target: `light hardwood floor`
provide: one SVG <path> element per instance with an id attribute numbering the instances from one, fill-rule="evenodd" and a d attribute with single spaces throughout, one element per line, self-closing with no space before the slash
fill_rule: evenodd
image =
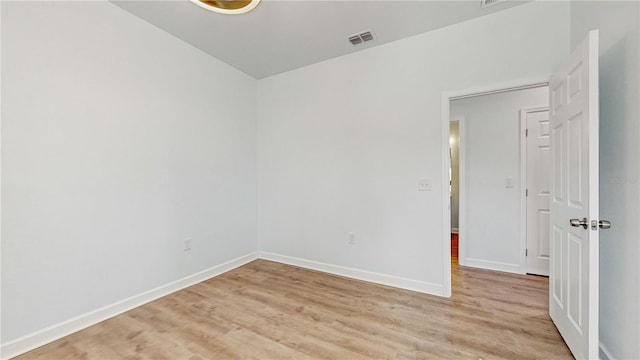
<path id="1" fill-rule="evenodd" d="M 453 262 L 453 297 L 447 299 L 349 279 L 258 259 L 242 267 L 135 309 L 15 358 L 19 360 L 40 359 L 389 359 L 572 359 L 570 353 L 547 314 L 547 278 L 517 275 L 459 267 Z"/>

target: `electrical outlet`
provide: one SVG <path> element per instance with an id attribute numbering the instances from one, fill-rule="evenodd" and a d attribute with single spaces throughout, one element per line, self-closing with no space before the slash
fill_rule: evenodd
<path id="1" fill-rule="evenodd" d="M 190 238 L 186 238 L 184 239 L 183 240 L 183 249 L 184 251 L 188 251 L 191 250 L 192 243 L 192 239 Z"/>
<path id="2" fill-rule="evenodd" d="M 418 191 L 431 191 L 432 189 L 432 180 L 430 179 L 420 179 L 418 183 Z"/>
<path id="3" fill-rule="evenodd" d="M 356 244 L 355 235 L 353 232 L 349 232 L 347 238 L 347 244 L 351 246 L 354 246 Z"/>

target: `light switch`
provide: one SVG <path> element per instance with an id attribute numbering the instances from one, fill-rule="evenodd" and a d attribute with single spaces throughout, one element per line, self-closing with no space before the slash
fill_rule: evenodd
<path id="1" fill-rule="evenodd" d="M 514 179 L 512 178 L 506 178 L 505 181 L 505 187 L 508 188 L 513 188 L 514 186 Z"/>
<path id="2" fill-rule="evenodd" d="M 432 189 L 432 180 L 430 179 L 420 179 L 418 185 L 418 191 L 431 191 Z"/>

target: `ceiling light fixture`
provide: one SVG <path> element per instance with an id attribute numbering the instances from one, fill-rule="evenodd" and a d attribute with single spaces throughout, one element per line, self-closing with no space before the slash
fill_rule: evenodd
<path id="1" fill-rule="evenodd" d="M 261 0 L 190 0 L 199 6 L 208 10 L 224 14 L 241 14 L 250 11 L 256 7 Z"/>

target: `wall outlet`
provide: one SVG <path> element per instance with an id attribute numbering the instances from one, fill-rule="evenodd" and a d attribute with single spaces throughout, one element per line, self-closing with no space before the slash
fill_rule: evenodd
<path id="1" fill-rule="evenodd" d="M 192 239 L 190 238 L 186 238 L 184 239 L 183 240 L 183 249 L 184 251 L 188 251 L 191 250 L 192 243 Z"/>
<path id="2" fill-rule="evenodd" d="M 418 191 L 431 191 L 432 189 L 432 180 L 430 179 L 420 179 L 418 183 Z"/>
<path id="3" fill-rule="evenodd" d="M 347 236 L 347 245 L 352 246 L 354 246 L 356 244 L 355 235 L 353 232 L 349 232 Z"/>

